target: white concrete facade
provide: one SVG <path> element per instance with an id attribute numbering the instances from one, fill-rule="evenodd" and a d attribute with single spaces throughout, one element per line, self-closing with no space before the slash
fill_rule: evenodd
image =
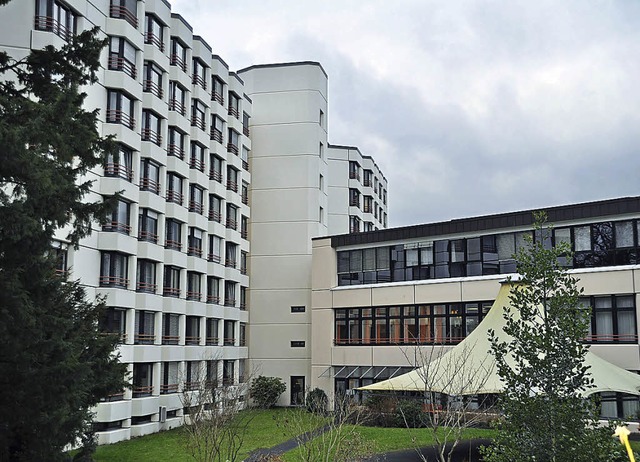
<path id="1" fill-rule="evenodd" d="M 531 211 L 382 230 L 360 236 L 342 235 L 313 239 L 312 298 L 312 355 L 311 388 L 320 387 L 329 395 L 395 376 L 421 365 L 419 359 L 449 348 L 457 343 L 480 322 L 498 293 L 501 280 L 515 271 L 515 262 L 511 257 L 525 233 L 531 234 Z M 632 197 L 550 208 L 546 210 L 554 227 L 549 242 L 570 241 L 576 255 L 568 265 L 584 290 L 584 303 L 593 306 L 591 330 L 586 340 L 595 354 L 627 370 L 640 371 L 639 325 L 640 284 L 640 233 L 640 197 Z M 638 397 L 610 394 L 602 398 L 603 416 L 624 418 L 637 413 Z"/>
<path id="2" fill-rule="evenodd" d="M 202 376 L 228 384 L 241 381 L 248 353 L 245 337 L 248 318 L 246 299 L 249 278 L 247 269 L 250 176 L 247 156 L 251 149 L 248 127 L 252 101 L 245 95 L 243 82 L 211 49 L 164 0 L 55 0 L 11 1 L 0 14 L 0 48 L 17 58 L 46 45 L 63 46 L 71 34 L 99 26 L 100 36 L 111 41 L 104 51 L 98 83 L 87 88 L 87 108 L 100 108 L 98 129 L 102 135 L 115 135 L 121 147 L 120 156 L 89 174 L 94 183 L 89 201 L 123 191 L 119 209 L 105 227 L 94 229 L 92 235 L 81 242 L 80 250 L 66 249 L 63 239 L 59 243 L 70 278 L 82 280 L 89 298 L 104 294 L 109 310 L 104 329 L 120 336 L 119 354 L 131 373 L 134 387 L 97 405 L 95 419 L 99 443 L 109 443 L 180 425 L 184 409 L 178 392 Z"/>

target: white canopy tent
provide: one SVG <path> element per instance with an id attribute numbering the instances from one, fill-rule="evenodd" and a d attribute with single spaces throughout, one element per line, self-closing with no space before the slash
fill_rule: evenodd
<path id="1" fill-rule="evenodd" d="M 516 282 L 504 281 L 492 307 L 480 324 L 460 343 L 441 355 L 436 355 L 433 348 L 427 354 L 422 346 L 424 366 L 402 375 L 383 381 L 359 388 L 359 390 L 384 391 L 433 391 L 455 396 L 498 393 L 503 390 L 504 385 L 498 375 L 495 360 L 490 351 L 488 336 L 489 329 L 493 329 L 501 340 L 507 339 L 503 331 L 505 307 L 509 306 L 509 295 Z M 601 358 L 589 351 L 585 360 L 595 386 L 587 390 L 586 395 L 602 392 L 619 392 L 640 395 L 640 375 L 629 372 Z"/>

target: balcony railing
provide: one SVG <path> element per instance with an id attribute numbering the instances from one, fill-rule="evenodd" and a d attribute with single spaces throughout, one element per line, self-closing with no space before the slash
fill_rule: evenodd
<path id="1" fill-rule="evenodd" d="M 193 246 L 195 247 L 188 247 L 187 252 L 188 255 L 191 256 L 202 257 L 202 249 L 201 247 L 197 247 Z"/>
<path id="2" fill-rule="evenodd" d="M 64 40 L 68 42 L 73 35 L 74 31 L 69 29 L 54 18 L 49 16 L 35 16 L 35 29 L 44 31 L 53 32 Z"/>
<path id="3" fill-rule="evenodd" d="M 219 338 L 217 337 L 206 337 L 206 345 L 210 346 L 213 345 L 218 345 L 219 343 Z"/>
<path id="4" fill-rule="evenodd" d="M 584 340 L 588 343 L 637 343 L 638 339 L 637 334 L 589 334 Z"/>
<path id="5" fill-rule="evenodd" d="M 166 249 L 170 249 L 180 251 L 182 250 L 182 245 L 180 241 L 173 240 L 169 239 L 166 239 L 165 243 L 165 247 Z"/>
<path id="6" fill-rule="evenodd" d="M 162 384 L 160 387 L 160 393 L 163 394 L 168 394 L 175 393 L 179 390 L 179 385 L 177 384 Z"/>
<path id="7" fill-rule="evenodd" d="M 231 346 L 235 345 L 235 338 L 231 337 L 233 338 L 224 338 L 224 340 L 223 344 L 226 346 Z"/>
<path id="8" fill-rule="evenodd" d="M 204 161 L 195 157 L 192 157 L 190 161 L 190 168 L 198 170 L 202 172 L 204 172 L 205 166 Z"/>
<path id="9" fill-rule="evenodd" d="M 218 304 L 220 303 L 220 297 L 216 295 L 208 295 L 207 298 L 207 303 Z"/>
<path id="10" fill-rule="evenodd" d="M 190 212 L 193 212 L 199 214 L 203 214 L 203 205 L 201 202 L 195 201 L 191 200 L 193 201 L 189 201 L 189 206 L 188 208 Z"/>
<path id="11" fill-rule="evenodd" d="M 209 214 L 208 216 L 209 220 L 214 221 L 220 223 L 221 221 L 221 215 L 220 211 L 214 210 L 209 210 Z"/>
<path id="12" fill-rule="evenodd" d="M 138 22 L 136 14 L 124 6 L 116 5 L 111 4 L 110 9 L 110 16 L 113 18 L 124 19 L 135 28 L 139 27 L 138 26 Z"/>
<path id="13" fill-rule="evenodd" d="M 162 137 L 159 132 L 155 131 L 154 129 L 148 128 L 143 128 L 141 132 L 141 137 L 143 141 L 148 141 L 152 142 L 157 145 L 160 146 L 162 142 Z"/>
<path id="14" fill-rule="evenodd" d="M 136 333 L 134 336 L 134 344 L 153 344 L 155 341 L 155 335 L 153 334 Z"/>
<path id="15" fill-rule="evenodd" d="M 169 144 L 167 153 L 169 156 L 173 156 L 178 158 L 182 160 L 184 160 L 184 150 L 179 145 L 173 144 Z"/>
<path id="16" fill-rule="evenodd" d="M 135 120 L 131 115 L 126 112 L 120 110 L 108 109 L 106 113 L 106 119 L 107 123 L 115 123 L 123 125 L 133 130 L 135 127 Z"/>
<path id="17" fill-rule="evenodd" d="M 224 106 L 224 98 L 223 94 L 214 90 L 212 93 L 212 101 L 217 101 L 219 104 Z"/>
<path id="18" fill-rule="evenodd" d="M 116 221 L 112 221 L 107 223 L 102 226 L 102 231 L 111 232 L 117 232 L 123 234 L 130 235 L 131 227 L 127 224 Z"/>
<path id="19" fill-rule="evenodd" d="M 221 257 L 220 255 L 212 254 L 210 253 L 208 256 L 208 261 L 211 262 L 216 263 L 220 263 L 221 261 Z"/>
<path id="20" fill-rule="evenodd" d="M 248 126 L 244 125 L 243 128 L 243 134 L 246 136 L 250 136 L 250 131 Z"/>
<path id="21" fill-rule="evenodd" d="M 179 342 L 179 335 L 163 335 L 162 338 L 162 344 L 165 345 L 177 345 Z"/>
<path id="22" fill-rule="evenodd" d="M 228 267 L 235 268 L 236 266 L 236 260 L 234 259 L 227 258 L 225 261 L 225 266 Z"/>
<path id="23" fill-rule="evenodd" d="M 180 288 L 172 287 L 163 287 L 163 296 L 176 297 L 176 298 L 180 296 Z"/>
<path id="24" fill-rule="evenodd" d="M 219 130 L 213 127 L 211 127 L 210 132 L 210 139 L 217 142 L 221 144 L 223 143 L 223 138 L 222 131 Z"/>
<path id="25" fill-rule="evenodd" d="M 181 205 L 183 204 L 183 197 L 182 193 L 179 192 L 174 190 L 168 190 L 166 194 L 166 201 L 169 202 L 175 203 Z"/>
<path id="26" fill-rule="evenodd" d="M 238 190 L 238 185 L 236 181 L 233 181 L 228 179 L 227 182 L 226 189 L 235 192 L 239 191 Z"/>
<path id="27" fill-rule="evenodd" d="M 199 301 L 202 299 L 202 295 L 201 292 L 197 291 L 187 291 L 186 298 L 188 300 L 195 301 Z"/>
<path id="28" fill-rule="evenodd" d="M 249 171 L 249 165 L 248 161 L 243 159 L 242 162 L 242 168 L 247 171 Z"/>
<path id="29" fill-rule="evenodd" d="M 235 381 L 234 378 L 230 377 L 223 377 L 222 382 L 224 386 L 229 386 L 234 385 Z"/>
<path id="30" fill-rule="evenodd" d="M 171 54 L 170 59 L 170 64 L 179 67 L 180 67 L 185 73 L 187 68 L 185 62 L 182 57 L 176 54 Z"/>
<path id="31" fill-rule="evenodd" d="M 160 37 L 157 35 L 152 31 L 147 31 L 145 35 L 145 43 L 155 45 L 160 51 L 164 52 L 164 45 Z"/>
<path id="32" fill-rule="evenodd" d="M 185 107 L 183 103 L 175 99 L 171 99 L 169 103 L 169 110 L 174 111 L 179 113 L 183 116 L 185 115 L 186 111 Z"/>
<path id="33" fill-rule="evenodd" d="M 141 178 L 139 187 L 141 191 L 147 191 L 152 192 L 156 194 L 159 194 L 160 188 L 160 184 L 156 181 L 152 179 L 148 178 Z"/>
<path id="34" fill-rule="evenodd" d="M 238 155 L 239 151 L 238 146 L 235 145 L 231 143 L 228 143 L 227 146 L 227 151 L 236 155 Z"/>
<path id="35" fill-rule="evenodd" d="M 129 286 L 129 281 L 127 278 L 115 276 L 105 276 L 99 276 L 99 285 L 105 287 L 120 287 L 125 288 Z"/>
<path id="36" fill-rule="evenodd" d="M 162 99 L 163 95 L 163 91 L 162 87 L 155 82 L 151 80 L 144 80 L 143 83 L 143 90 L 144 92 L 148 92 L 153 94 L 159 98 Z"/>
<path id="37" fill-rule="evenodd" d="M 134 386 L 132 390 L 132 397 L 135 398 L 147 396 L 151 395 L 153 391 L 153 386 Z"/>
<path id="38" fill-rule="evenodd" d="M 225 298 L 224 302 L 224 306 L 231 307 L 235 307 L 235 304 L 236 300 L 234 299 L 229 298 Z"/>
<path id="39" fill-rule="evenodd" d="M 194 381 L 185 381 L 183 385 L 185 391 L 196 391 L 198 390 L 200 386 L 200 382 Z"/>
<path id="40" fill-rule="evenodd" d="M 196 115 L 192 115 L 191 120 L 191 126 L 194 126 L 204 131 L 206 131 L 206 125 L 204 119 L 204 117 L 201 117 Z"/>
<path id="41" fill-rule="evenodd" d="M 114 70 L 123 72 L 131 77 L 131 78 L 136 79 L 137 75 L 137 72 L 135 64 L 124 58 L 116 54 L 110 54 L 108 62 L 108 70 Z"/>
<path id="42" fill-rule="evenodd" d="M 241 200 L 243 204 L 247 205 L 248 203 L 248 193 L 247 195 L 246 193 L 242 195 Z"/>
<path id="43" fill-rule="evenodd" d="M 248 231 L 246 229 L 242 229 L 240 233 L 241 234 L 241 238 L 246 239 L 248 238 Z"/>
<path id="44" fill-rule="evenodd" d="M 185 339 L 185 345 L 199 345 L 201 336 L 200 338 L 199 334 L 198 336 L 186 336 Z"/>
<path id="45" fill-rule="evenodd" d="M 228 108 L 228 115 L 232 116 L 238 119 L 239 119 L 239 115 L 238 108 L 230 105 Z"/>
<path id="46" fill-rule="evenodd" d="M 227 218 L 226 223 L 226 228 L 227 228 L 235 230 L 237 229 L 237 221 L 233 219 L 229 218 Z"/>
<path id="47" fill-rule="evenodd" d="M 209 178 L 220 183 L 222 183 L 222 174 L 220 171 L 216 170 L 210 170 L 209 173 Z"/>
<path id="48" fill-rule="evenodd" d="M 360 205 L 360 202 L 358 198 L 351 198 L 349 204 L 351 206 L 358 207 L 359 209 Z"/>
<path id="49" fill-rule="evenodd" d="M 206 81 L 203 76 L 196 74 L 195 73 L 192 77 L 192 84 L 201 86 L 205 91 L 207 89 L 207 85 Z"/>
<path id="50" fill-rule="evenodd" d="M 133 178 L 133 174 L 132 169 L 128 168 L 124 165 L 116 163 L 107 163 L 105 166 L 105 176 L 112 177 L 117 177 L 125 179 L 130 182 L 131 182 Z"/>
<path id="51" fill-rule="evenodd" d="M 157 285 L 156 284 L 139 281 L 136 284 L 136 290 L 137 292 L 148 293 L 155 293 L 157 289 Z"/>
<path id="52" fill-rule="evenodd" d="M 240 271 L 241 274 L 246 275 L 247 275 L 248 271 L 246 267 L 247 266 L 241 266 Z"/>

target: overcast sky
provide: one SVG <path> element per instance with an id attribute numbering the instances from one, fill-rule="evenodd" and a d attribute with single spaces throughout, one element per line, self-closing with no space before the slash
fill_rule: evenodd
<path id="1" fill-rule="evenodd" d="M 171 0 L 173 11 L 181 14 L 234 70 L 254 64 L 308 60 L 319 61 L 329 75 L 329 143 L 357 145 L 363 154 L 373 156 L 389 182 L 389 227 L 640 194 L 640 1 L 634 0 L 267 0 Z"/>

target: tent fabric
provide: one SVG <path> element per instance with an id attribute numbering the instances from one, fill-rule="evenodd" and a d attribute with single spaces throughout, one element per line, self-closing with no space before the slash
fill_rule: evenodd
<path id="1" fill-rule="evenodd" d="M 505 340 L 509 337 L 503 332 L 505 308 L 510 305 L 509 296 L 517 282 L 504 281 L 492 307 L 480 324 L 458 345 L 439 355 L 439 347 L 420 347 L 419 351 L 425 365 L 410 372 L 396 377 L 359 388 L 358 390 L 383 391 L 431 391 L 457 396 L 496 393 L 503 392 L 504 385 L 498 375 L 495 360 L 491 353 L 488 335 L 489 329 L 493 329 L 500 340 Z M 625 370 L 601 358 L 589 351 L 585 359 L 595 386 L 585 392 L 586 396 L 601 392 L 619 392 L 640 395 L 640 376 Z"/>

